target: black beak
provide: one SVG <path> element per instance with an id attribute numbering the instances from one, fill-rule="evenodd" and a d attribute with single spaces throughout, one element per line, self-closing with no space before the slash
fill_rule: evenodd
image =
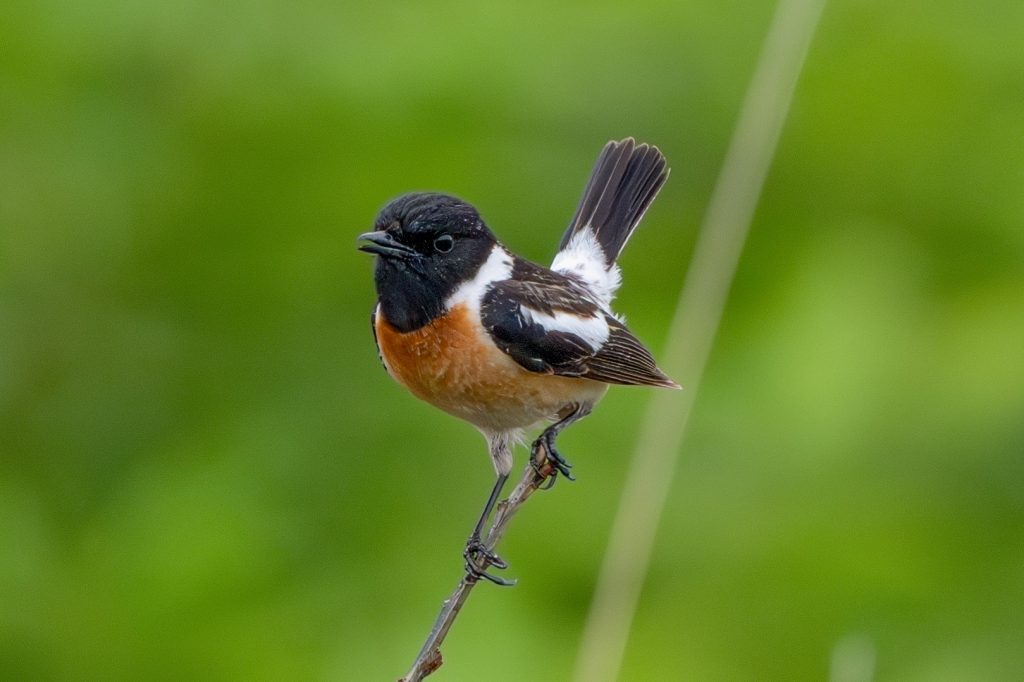
<path id="1" fill-rule="evenodd" d="M 375 231 L 361 234 L 357 240 L 369 242 L 368 244 L 361 244 L 358 249 L 365 252 L 379 255 L 383 257 L 397 258 L 404 260 L 408 259 L 417 253 L 414 249 L 397 241 L 388 233 L 384 231 Z"/>

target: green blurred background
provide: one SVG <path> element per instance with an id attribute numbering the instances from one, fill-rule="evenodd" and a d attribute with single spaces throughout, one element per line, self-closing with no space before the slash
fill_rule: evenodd
<path id="1" fill-rule="evenodd" d="M 626 281 L 618 306 L 641 338 L 660 351 L 700 223 L 771 15 L 774 3 L 727 2 L 441 3 L 7 1 L 0 24 L 0 678 L 15 680 L 261 679 L 394 680 L 407 669 L 461 567 L 460 550 L 493 476 L 476 431 L 410 398 L 380 369 L 370 336 L 371 260 L 353 248 L 385 200 L 410 189 L 443 189 L 473 201 L 510 247 L 548 262 L 601 144 L 629 134 L 661 146 L 674 172 L 623 259 Z M 628 648 L 622 679 L 826 679 L 833 659 L 853 650 L 885 680 L 1017 680 L 1024 665 L 1024 150 L 1024 4 L 1015 1 L 906 3 L 830 2 L 814 39 L 701 390 Z M 565 680 L 572 664 L 627 462 L 650 392 L 615 388 L 593 416 L 561 441 L 580 478 L 530 501 L 502 546 L 518 587 L 477 589 L 449 639 L 439 680 Z"/>

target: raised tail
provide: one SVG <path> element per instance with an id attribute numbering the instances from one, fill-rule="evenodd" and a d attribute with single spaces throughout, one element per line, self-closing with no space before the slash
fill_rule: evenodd
<path id="1" fill-rule="evenodd" d="M 561 241 L 559 252 L 565 251 L 576 240 L 596 240 L 604 257 L 604 267 L 610 269 L 655 197 L 667 179 L 669 172 L 665 158 L 657 147 L 646 144 L 637 144 L 632 137 L 619 141 L 609 141 L 600 154 L 591 174 L 576 212 Z M 589 229 L 593 235 L 580 234 Z"/>

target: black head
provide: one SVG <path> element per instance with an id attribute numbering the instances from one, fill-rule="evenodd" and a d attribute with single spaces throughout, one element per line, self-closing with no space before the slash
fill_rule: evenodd
<path id="1" fill-rule="evenodd" d="M 375 231 L 361 235 L 359 239 L 369 243 L 359 246 L 360 250 L 378 255 L 374 278 L 382 312 L 387 321 L 404 333 L 423 326 L 443 312 L 445 301 L 460 284 L 472 278 L 487 259 L 497 240 L 471 205 L 455 197 L 434 193 L 411 193 L 400 197 L 387 204 L 376 219 Z"/>

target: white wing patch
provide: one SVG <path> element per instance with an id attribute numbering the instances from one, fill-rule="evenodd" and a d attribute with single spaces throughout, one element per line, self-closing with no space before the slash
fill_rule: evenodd
<path id="1" fill-rule="evenodd" d="M 478 313 L 481 301 L 489 286 L 495 282 L 506 280 L 511 276 L 513 265 L 512 255 L 499 245 L 495 244 L 487 259 L 477 272 L 474 278 L 460 285 L 445 302 L 446 309 L 450 310 L 460 304 L 465 304 L 470 308 Z"/>
<path id="2" fill-rule="evenodd" d="M 608 309 L 615 293 L 621 284 L 621 272 L 617 264 L 608 265 L 603 252 L 598 243 L 592 227 L 586 226 L 576 231 L 565 248 L 557 254 L 552 264 L 552 270 L 575 275 L 581 279 L 603 308 Z"/>
<path id="3" fill-rule="evenodd" d="M 519 307 L 527 321 L 541 325 L 546 332 L 557 331 L 573 334 L 584 340 L 595 352 L 600 349 L 609 337 L 609 327 L 603 314 L 595 317 L 583 317 L 567 312 L 557 312 L 551 315 L 523 306 Z"/>

